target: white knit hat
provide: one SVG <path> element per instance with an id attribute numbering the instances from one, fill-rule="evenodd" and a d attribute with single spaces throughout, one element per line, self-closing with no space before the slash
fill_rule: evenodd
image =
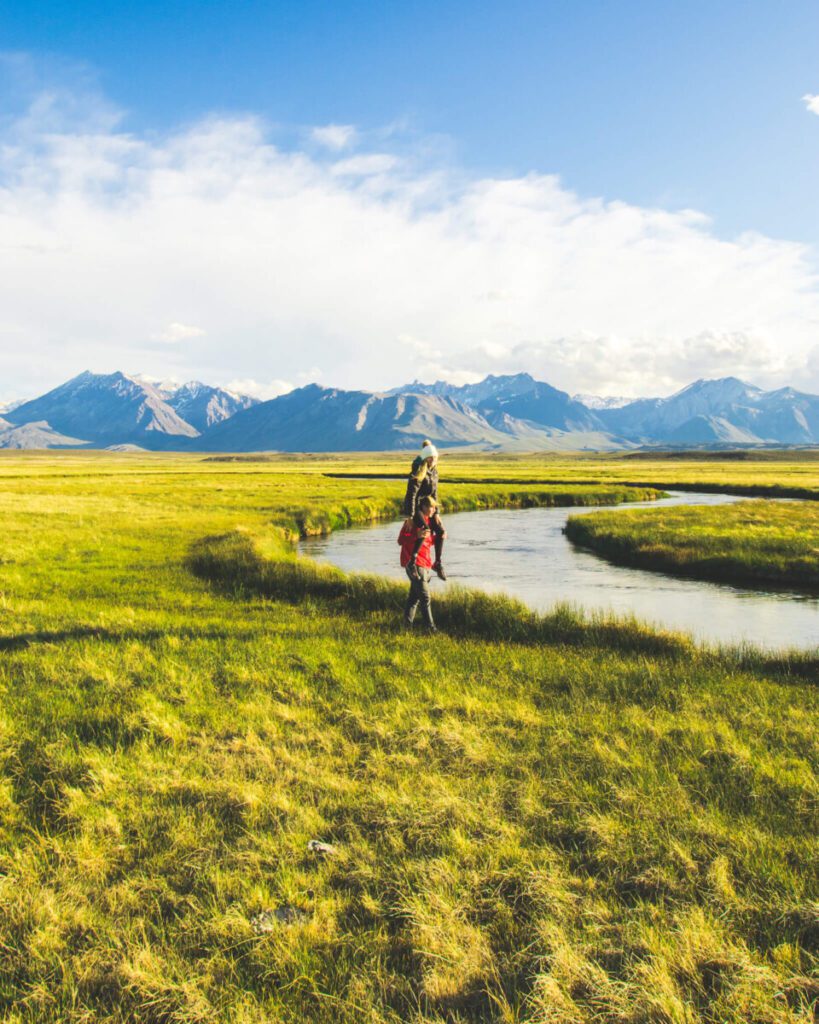
<path id="1" fill-rule="evenodd" d="M 421 450 L 421 457 L 425 459 L 431 457 L 438 458 L 438 450 L 431 442 L 425 441 Z"/>

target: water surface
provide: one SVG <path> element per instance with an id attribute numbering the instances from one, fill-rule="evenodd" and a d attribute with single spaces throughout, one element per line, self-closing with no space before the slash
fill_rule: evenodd
<path id="1" fill-rule="evenodd" d="M 547 611 L 558 602 L 570 602 L 585 608 L 632 615 L 658 626 L 687 632 L 701 640 L 730 644 L 748 642 L 768 648 L 798 648 L 816 650 L 819 645 L 819 597 L 803 593 L 761 589 L 678 578 L 660 573 L 612 565 L 596 554 L 576 548 L 562 533 L 569 516 L 593 513 L 605 506 L 464 512 L 444 517 L 448 533 L 444 561 L 450 580 L 465 586 L 514 595 L 536 610 Z M 310 557 L 330 562 L 345 570 L 372 572 L 399 579 L 407 579 L 398 563 L 398 522 L 338 531 L 326 537 L 304 540 L 299 550 Z M 611 509 L 630 510 L 676 505 L 722 505 L 745 499 L 730 495 L 687 492 L 652 502 L 607 506 Z M 447 585 L 435 580 L 433 597 Z"/>

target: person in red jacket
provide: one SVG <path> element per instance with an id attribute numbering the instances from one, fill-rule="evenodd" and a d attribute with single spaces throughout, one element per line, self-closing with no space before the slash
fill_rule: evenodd
<path id="1" fill-rule="evenodd" d="M 431 597 L 429 587 L 432 569 L 433 533 L 429 522 L 437 509 L 434 500 L 427 495 L 418 502 L 418 516 L 414 519 L 407 519 L 403 525 L 397 541 L 401 547 L 400 564 L 405 569 L 410 582 L 410 589 L 404 612 L 406 626 L 412 626 L 419 604 L 428 632 L 437 632 L 431 610 Z M 420 516 L 421 524 L 417 521 Z"/>
<path id="2" fill-rule="evenodd" d="M 435 550 L 435 560 L 431 568 L 443 581 L 447 580 L 447 575 L 443 567 L 442 558 L 443 545 L 447 535 L 438 511 L 438 450 L 428 438 L 423 443 L 420 455 L 414 459 L 408 478 L 403 508 L 403 514 L 408 517 L 416 517 L 416 525 L 420 525 L 419 504 L 421 497 L 430 496 L 436 504 L 431 519 L 430 528 L 432 532 Z"/>

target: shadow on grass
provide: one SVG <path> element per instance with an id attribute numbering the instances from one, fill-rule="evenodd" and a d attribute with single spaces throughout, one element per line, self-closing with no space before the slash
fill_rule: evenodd
<path id="1" fill-rule="evenodd" d="M 684 634 L 658 631 L 634 619 L 586 614 L 567 605 L 558 606 L 550 614 L 539 614 L 513 598 L 454 587 L 434 604 L 437 624 L 447 635 L 490 642 L 585 647 L 623 653 L 717 662 L 746 670 L 756 670 L 815 681 L 819 676 L 819 659 L 800 652 L 785 652 L 779 657 L 748 648 L 711 648 L 698 645 Z M 399 624 L 407 587 L 380 576 L 345 573 L 335 567 L 292 556 L 283 549 L 279 557 L 264 557 L 250 533 L 239 530 L 200 540 L 190 550 L 187 563 L 191 572 L 234 597 L 262 596 L 295 604 L 319 601 L 330 614 L 364 618 L 376 613 L 391 613 Z"/>
<path id="2" fill-rule="evenodd" d="M 224 630 L 203 632 L 154 629 L 146 630 L 112 630 L 101 627 L 87 626 L 78 626 L 69 629 L 57 630 L 40 630 L 8 636 L 0 636 L 0 653 L 24 650 L 39 644 L 57 644 L 86 639 L 95 639 L 115 643 L 126 641 L 161 641 L 172 635 L 180 638 L 199 639 L 230 639 L 243 638 L 238 633 Z M 248 633 L 245 638 L 249 639 L 257 634 Z"/>
<path id="3" fill-rule="evenodd" d="M 715 483 L 702 481 L 688 482 L 673 480 L 618 480 L 615 485 L 626 490 L 646 490 L 725 494 L 749 497 L 800 499 L 808 501 L 819 501 L 819 491 L 814 487 L 772 484 L 743 484 L 728 482 Z M 503 485 L 507 487 L 571 485 L 575 487 L 590 486 L 601 488 L 607 486 L 599 476 L 577 477 L 542 476 L 537 477 L 517 476 L 508 477 L 478 476 L 463 477 L 447 476 L 448 484 L 493 485 Z M 374 479 L 393 480 L 406 479 L 406 475 L 374 472 L 344 472 L 326 471 L 322 475 L 329 478 L 344 479 Z M 642 457 L 655 458 L 654 453 L 635 453 L 622 457 L 626 459 Z"/>

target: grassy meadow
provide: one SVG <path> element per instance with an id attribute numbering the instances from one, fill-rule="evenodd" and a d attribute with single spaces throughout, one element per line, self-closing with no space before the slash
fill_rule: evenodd
<path id="1" fill-rule="evenodd" d="M 435 610 L 444 633 L 432 639 L 399 629 L 404 587 L 294 558 L 292 538 L 398 513 L 400 482 L 325 475 L 402 472 L 403 457 L 258 457 L 248 460 L 78 453 L 2 453 L 0 479 L 0 1020 L 6 1022 L 203 1022 L 635 1024 L 806 1024 L 814 1019 L 819 933 L 819 805 L 816 658 L 705 649 L 630 621 L 589 620 L 567 607 L 541 617 L 508 600 L 434 586 Z M 621 459 L 463 455 L 442 459 L 444 511 L 506 505 L 589 504 L 651 497 L 652 488 L 695 483 L 819 492 L 819 462 L 643 463 Z M 311 838 L 333 844 L 327 855 L 307 849 Z"/>
<path id="2" fill-rule="evenodd" d="M 729 506 L 705 507 L 689 506 L 643 510 L 639 515 L 624 513 L 595 513 L 591 516 L 570 518 L 566 528 L 567 536 L 576 543 L 590 548 L 615 562 L 707 579 L 770 583 L 819 588 L 819 505 L 811 502 L 780 502 L 748 501 Z"/>
<path id="3" fill-rule="evenodd" d="M 714 492 L 724 491 L 747 496 L 819 499 L 819 450 L 800 451 L 750 451 L 654 453 L 642 452 L 604 456 L 588 453 L 572 454 L 516 455 L 477 454 L 468 456 L 454 454 L 447 457 L 447 477 L 449 481 L 537 483 L 545 478 L 553 482 L 636 486 Z M 406 472 L 405 457 L 391 453 L 380 460 L 377 470 L 368 466 L 365 458 L 342 456 L 327 470 L 357 474 L 363 472 Z"/>

